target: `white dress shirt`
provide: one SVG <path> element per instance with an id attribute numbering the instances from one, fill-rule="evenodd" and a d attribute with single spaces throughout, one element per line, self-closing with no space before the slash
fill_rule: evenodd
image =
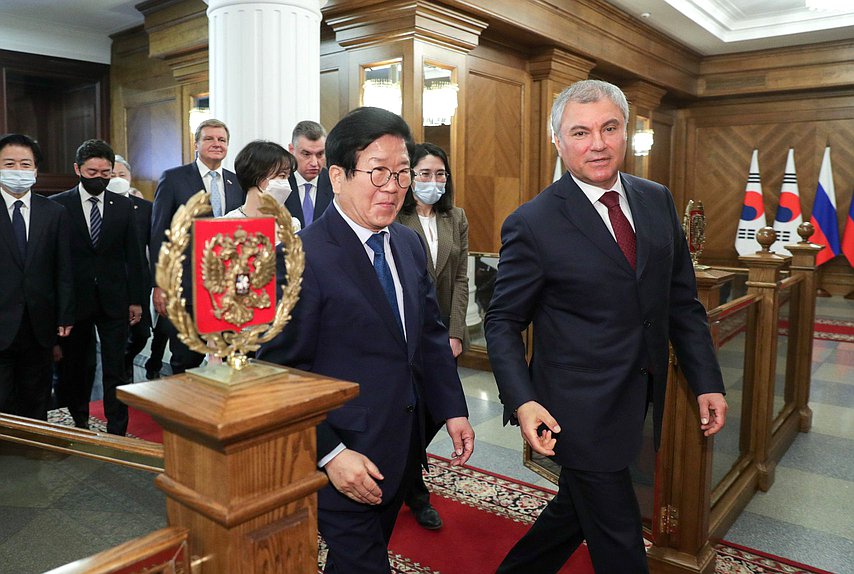
<path id="1" fill-rule="evenodd" d="M 225 182 L 223 175 L 221 166 L 215 170 L 214 170 L 210 170 L 200 159 L 196 159 L 196 164 L 202 179 L 206 192 L 210 194 L 211 180 L 211 173 L 214 171 L 218 174 L 218 182 L 217 189 L 222 201 L 223 211 L 226 209 Z"/>
<path id="2" fill-rule="evenodd" d="M 14 210 L 14 203 L 19 200 L 23 203 L 20 211 L 23 218 L 28 240 L 31 203 L 31 192 L 29 191 L 20 197 L 16 197 L 8 193 L 0 188 L 4 200 L 7 208 L 7 212 L 11 222 L 12 221 Z"/>
<path id="3" fill-rule="evenodd" d="M 620 207 L 633 229 L 635 229 L 632 215 L 626 195 L 619 174 L 615 184 L 610 189 L 605 189 L 582 182 L 570 173 L 572 178 L 592 204 L 603 221 L 616 242 L 616 236 L 612 227 L 607 207 L 598 200 L 608 191 L 616 191 L 620 197 Z"/>
<path id="4" fill-rule="evenodd" d="M 303 205 L 305 198 L 305 184 L 307 183 L 311 184 L 310 196 L 312 201 L 312 205 L 316 207 L 317 195 L 317 186 L 319 178 L 319 175 L 310 181 L 306 180 L 298 171 L 294 171 L 294 175 L 300 200 L 300 205 Z"/>

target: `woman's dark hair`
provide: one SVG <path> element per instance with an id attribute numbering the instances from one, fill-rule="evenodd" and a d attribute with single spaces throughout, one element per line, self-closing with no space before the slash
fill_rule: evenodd
<path id="1" fill-rule="evenodd" d="M 411 166 L 414 171 L 418 163 L 427 156 L 434 156 L 440 158 L 444 164 L 444 168 L 448 175 L 445 185 L 445 192 L 433 207 L 438 212 L 445 213 L 451 210 L 454 205 L 454 193 L 452 175 L 447 154 L 438 145 L 427 142 L 415 146 L 411 156 Z M 416 207 L 416 201 L 413 194 L 414 180 L 413 185 L 407 190 L 403 205 L 401 210 L 406 213 L 412 213 Z"/>
<path id="2" fill-rule="evenodd" d="M 259 184 L 259 182 L 286 169 L 292 173 L 296 168 L 296 159 L 282 146 L 273 142 L 261 140 L 256 140 L 247 144 L 237 155 L 234 165 L 237 178 L 240 185 L 244 191 Z"/>
<path id="3" fill-rule="evenodd" d="M 329 133 L 325 145 L 325 152 L 328 166 L 336 165 L 344 169 L 348 179 L 353 176 L 357 161 L 357 155 L 376 140 L 386 135 L 398 136 L 403 139 L 411 158 L 413 142 L 410 129 L 404 120 L 396 114 L 380 108 L 370 107 L 361 107 L 353 110 L 344 116 Z"/>

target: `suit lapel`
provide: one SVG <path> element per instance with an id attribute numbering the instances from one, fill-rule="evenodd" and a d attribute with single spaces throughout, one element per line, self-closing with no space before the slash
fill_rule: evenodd
<path id="1" fill-rule="evenodd" d="M 422 240 L 425 247 L 428 264 L 427 270 L 433 280 L 435 281 L 437 273 L 427 241 L 424 231 L 417 213 L 413 211 L 410 213 L 400 213 L 398 217 L 399 222 L 416 232 Z"/>
<path id="2" fill-rule="evenodd" d="M 439 276 L 444 268 L 448 261 L 453 241 L 453 218 L 450 211 L 445 213 L 437 213 L 436 215 L 438 242 L 436 262 L 435 263 L 435 276 Z"/>
<path id="3" fill-rule="evenodd" d="M 323 219 L 327 221 L 330 236 L 339 249 L 337 259 L 339 267 L 351 278 L 353 282 L 362 293 L 372 308 L 380 315 L 389 331 L 403 346 L 404 340 L 378 278 L 363 246 L 354 232 L 335 209 L 331 208 L 324 213 Z"/>
<path id="4" fill-rule="evenodd" d="M 396 268 L 403 292 L 404 316 L 406 324 L 407 344 L 409 357 L 413 356 L 417 343 L 419 330 L 418 323 L 420 317 L 418 300 L 419 292 L 418 279 L 419 275 L 418 268 L 410 250 L 403 249 L 403 240 L 400 234 L 400 228 L 393 225 L 389 227 L 390 233 L 390 244 Z"/>
<path id="5" fill-rule="evenodd" d="M 624 190 L 625 190 L 631 211 L 636 235 L 636 271 L 637 277 L 641 277 L 649 258 L 653 230 L 650 222 L 654 220 L 650 211 L 650 207 L 642 190 L 627 181 L 627 178 L 621 176 Z"/>
<path id="6" fill-rule="evenodd" d="M 299 193 L 294 175 L 292 174 L 289 178 L 289 182 L 292 190 L 285 202 L 285 207 L 293 217 L 296 217 L 304 225 L 304 216 L 299 198 Z"/>
<path id="7" fill-rule="evenodd" d="M 30 215 L 27 246 L 27 266 L 35 255 L 40 252 L 38 245 L 43 239 L 44 234 L 47 227 L 47 217 L 44 209 L 40 209 L 37 205 L 36 197 L 32 197 L 30 207 L 31 208 Z"/>
<path id="8" fill-rule="evenodd" d="M 6 214 L 0 216 L 0 234 L 7 245 L 9 251 L 12 255 L 13 259 L 18 266 L 23 270 L 24 263 L 21 257 L 16 239 L 15 239 L 10 218 L 7 210 Z M 6 208 L 5 202 L 2 202 L 2 208 Z"/>
<path id="9" fill-rule="evenodd" d="M 78 231 L 88 239 L 88 246 L 94 250 L 92 245 L 89 227 L 88 227 L 81 202 L 79 189 L 75 188 L 69 193 L 66 205 L 71 219 L 74 225 L 78 227 Z"/>
<path id="10" fill-rule="evenodd" d="M 634 275 L 634 271 L 606 226 L 599 214 L 585 195 L 572 179 L 568 171 L 558 183 L 555 195 L 565 198 L 563 205 L 564 216 L 601 251 L 628 272 Z"/>

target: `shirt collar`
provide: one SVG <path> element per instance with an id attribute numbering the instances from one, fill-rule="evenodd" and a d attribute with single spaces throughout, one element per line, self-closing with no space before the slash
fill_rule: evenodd
<path id="1" fill-rule="evenodd" d="M 579 187 L 591 203 L 595 205 L 602 196 L 602 195 L 608 191 L 616 191 L 625 200 L 626 196 L 619 173 L 615 184 L 611 188 L 606 189 L 583 182 L 578 179 L 570 172 L 570 175 L 574 181 Z"/>
<path id="2" fill-rule="evenodd" d="M 106 190 L 99 195 L 94 195 L 90 193 L 83 187 L 82 183 L 78 184 L 78 188 L 81 198 L 83 202 L 88 202 L 90 198 L 96 198 L 98 201 L 100 203 L 104 201 L 105 195 L 107 192 Z"/>
<path id="3" fill-rule="evenodd" d="M 31 196 L 32 194 L 30 190 L 20 197 L 16 197 L 10 194 L 1 188 L 0 187 L 0 192 L 2 192 L 2 196 L 5 202 L 7 210 L 12 210 L 14 205 L 15 201 L 19 200 L 23 202 L 24 206 L 29 210 L 31 203 Z"/>
<path id="4" fill-rule="evenodd" d="M 215 171 L 219 176 L 222 182 L 222 166 L 214 170 L 209 169 L 201 160 L 197 158 L 195 162 L 202 178 L 208 175 L 211 171 Z"/>
<path id="5" fill-rule="evenodd" d="M 294 174 L 297 185 L 300 188 L 304 187 L 305 184 L 308 183 L 312 184 L 313 187 L 317 187 L 317 182 L 319 178 L 319 175 L 312 180 L 307 180 L 297 171 L 295 171 Z"/>
<path id="6" fill-rule="evenodd" d="M 378 232 L 365 228 L 358 224 L 345 214 L 339 205 L 336 197 L 333 201 L 333 204 L 335 208 L 345 221 L 356 234 L 362 244 L 366 244 L 368 240 L 373 235 Z M 379 231 L 379 233 L 388 232 L 388 226 Z"/>

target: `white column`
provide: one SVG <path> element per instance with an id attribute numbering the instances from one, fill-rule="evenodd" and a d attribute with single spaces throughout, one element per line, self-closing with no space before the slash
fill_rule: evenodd
<path id="1" fill-rule="evenodd" d="M 255 139 L 268 139 L 287 147 L 294 124 L 305 119 L 320 121 L 319 71 L 321 8 L 327 0 L 208 0 L 209 36 L 209 71 L 210 103 L 212 116 L 225 122 L 230 132 L 229 154 L 224 164 L 230 169 L 237 154 L 245 144 Z"/>

